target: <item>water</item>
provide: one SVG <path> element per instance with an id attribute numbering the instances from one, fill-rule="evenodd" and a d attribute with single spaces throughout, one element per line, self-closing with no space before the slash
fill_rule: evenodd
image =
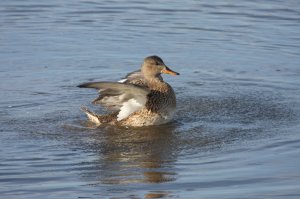
<path id="1" fill-rule="evenodd" d="M 0 110 L 1 132 L 0 159 L 0 198 L 207 198 L 300 198 L 300 151 L 299 122 L 300 108 L 299 104 L 300 68 L 300 1 L 188 1 L 120 1 L 114 0 L 100 1 L 88 0 L 46 1 L 35 1 L 1 0 L 0 5 Z M 116 80 L 139 67 L 143 58 L 153 54 L 161 56 L 167 65 L 182 75 L 175 77 L 164 77 L 175 89 L 178 100 L 178 110 L 173 122 L 163 126 L 135 129 L 104 126 L 95 129 L 89 126 L 84 115 L 79 109 L 82 104 L 98 110 L 88 103 L 97 96 L 95 91 L 75 87 L 82 82 L 98 80 Z"/>

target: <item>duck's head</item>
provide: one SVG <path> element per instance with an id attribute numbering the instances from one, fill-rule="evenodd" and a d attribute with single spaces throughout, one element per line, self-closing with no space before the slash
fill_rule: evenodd
<path id="1" fill-rule="evenodd" d="M 150 56 L 145 58 L 143 63 L 142 66 L 141 70 L 144 75 L 149 77 L 153 76 L 156 77 L 163 73 L 166 74 L 174 75 L 178 75 L 180 74 L 172 70 L 164 64 L 163 60 L 159 57 L 155 55 L 154 56 Z"/>

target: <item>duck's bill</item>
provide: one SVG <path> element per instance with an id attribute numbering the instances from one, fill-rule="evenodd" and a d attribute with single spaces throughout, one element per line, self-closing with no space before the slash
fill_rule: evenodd
<path id="1" fill-rule="evenodd" d="M 180 74 L 176 72 L 167 67 L 165 67 L 161 72 L 161 73 L 173 75 L 176 76 L 174 75 L 178 75 Z"/>

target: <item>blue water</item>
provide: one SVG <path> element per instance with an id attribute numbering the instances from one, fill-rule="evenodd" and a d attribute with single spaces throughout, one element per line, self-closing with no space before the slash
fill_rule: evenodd
<path id="1" fill-rule="evenodd" d="M 0 198 L 182 198 L 300 198 L 300 139 L 299 135 L 300 107 L 300 2 L 295 0 L 285 1 L 224 1 L 120 1 L 116 0 L 98 1 L 93 0 L 37 1 L 1 0 L 0 5 L 0 193 Z M 173 86 L 177 96 L 177 113 L 172 123 L 163 126 L 136 129 L 105 126 L 94 128 L 87 123 L 84 115 L 79 109 L 82 104 L 96 111 L 104 111 L 90 104 L 97 92 L 87 89 L 80 89 L 75 86 L 86 81 L 116 80 L 140 67 L 143 58 L 154 54 L 158 55 L 173 69 L 182 75 L 175 77 L 164 76 L 165 80 Z"/>

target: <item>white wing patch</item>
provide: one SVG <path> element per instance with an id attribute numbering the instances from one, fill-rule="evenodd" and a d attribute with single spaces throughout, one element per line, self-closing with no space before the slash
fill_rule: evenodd
<path id="1" fill-rule="evenodd" d="M 122 79 L 117 82 L 122 83 L 123 83 L 127 81 L 126 77 L 125 79 Z"/>
<path id="2" fill-rule="evenodd" d="M 140 109 L 145 105 L 138 102 L 138 101 L 134 99 L 131 99 L 123 103 L 122 108 L 121 106 L 120 111 L 117 117 L 118 122 L 119 121 L 126 118 L 131 114 L 134 112 L 135 112 Z"/>

